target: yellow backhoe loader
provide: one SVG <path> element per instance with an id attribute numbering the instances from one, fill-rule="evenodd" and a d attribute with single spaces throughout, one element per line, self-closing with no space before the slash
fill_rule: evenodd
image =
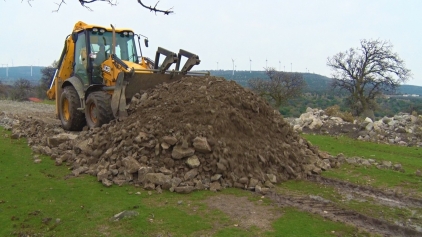
<path id="1" fill-rule="evenodd" d="M 209 75 L 209 72 L 190 72 L 191 68 L 200 63 L 199 57 L 187 51 L 180 49 L 178 54 L 158 46 L 154 61 L 142 55 L 140 39 L 144 39 L 145 44 L 148 48 L 148 38 L 139 34 L 135 34 L 131 29 L 115 29 L 112 24 L 110 28 L 96 25 L 90 25 L 80 21 L 75 24 L 71 34 L 67 36 L 63 50 L 54 76 L 51 81 L 50 88 L 47 92 L 48 98 L 56 101 L 56 115 L 61 121 L 64 130 L 79 131 L 87 124 L 90 128 L 102 126 L 114 119 L 127 116 L 127 106 L 134 95 L 164 82 L 168 83 L 179 80 L 184 76 L 192 76 Z M 139 46 L 140 56 L 138 57 L 136 38 Z M 184 66 L 180 69 L 182 57 L 184 57 Z M 160 64 L 160 55 L 164 55 L 164 58 Z M 175 63 L 175 69 L 170 70 L 171 65 Z"/>

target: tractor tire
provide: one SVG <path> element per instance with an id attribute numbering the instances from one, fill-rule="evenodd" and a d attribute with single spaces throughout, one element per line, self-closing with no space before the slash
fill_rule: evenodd
<path id="1" fill-rule="evenodd" d="M 114 116 L 112 112 L 111 105 L 111 95 L 106 92 L 102 91 L 94 91 L 88 95 L 86 102 L 85 109 L 85 115 L 87 124 L 90 128 L 99 127 L 110 122 L 110 121 L 114 119 Z"/>
<path id="2" fill-rule="evenodd" d="M 59 109 L 59 115 L 62 125 L 65 130 L 72 131 L 81 131 L 86 124 L 85 120 L 85 116 L 83 112 L 77 109 L 81 107 L 80 104 L 80 99 L 77 92 L 73 86 L 66 86 L 63 90 L 60 98 Z"/>

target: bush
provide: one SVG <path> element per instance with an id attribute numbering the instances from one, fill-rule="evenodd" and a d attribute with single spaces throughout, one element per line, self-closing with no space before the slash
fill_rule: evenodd
<path id="1" fill-rule="evenodd" d="M 325 113 L 329 116 L 339 116 L 337 115 L 342 112 L 340 112 L 340 107 L 337 105 L 335 105 L 333 106 L 328 107 L 325 109 Z"/>
<path id="2" fill-rule="evenodd" d="M 331 106 L 325 109 L 325 113 L 329 116 L 333 117 L 339 117 L 343 119 L 343 120 L 347 122 L 351 122 L 351 124 L 354 120 L 355 119 L 351 112 L 342 112 L 340 109 L 339 105 L 333 105 L 335 106 Z"/>

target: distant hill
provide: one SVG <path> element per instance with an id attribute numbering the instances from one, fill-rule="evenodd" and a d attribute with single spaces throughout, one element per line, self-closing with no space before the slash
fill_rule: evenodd
<path id="1" fill-rule="evenodd" d="M 33 84 L 38 84 L 41 77 L 41 70 L 45 67 L 37 66 L 32 66 L 32 77 L 31 74 L 31 66 L 21 66 L 17 67 L 0 67 L 0 81 L 4 84 L 11 85 L 18 79 L 22 78 L 30 80 Z M 233 80 L 245 87 L 249 86 L 248 85 L 248 80 L 254 78 L 267 78 L 264 71 L 235 71 L 233 75 L 233 70 L 210 70 L 211 75 L 216 76 L 223 77 L 229 80 Z M 305 92 L 318 93 L 327 93 L 329 94 L 333 92 L 330 88 L 330 84 L 332 79 L 318 74 L 310 73 L 302 73 L 307 84 L 308 85 Z M 414 94 L 422 96 L 422 86 L 407 85 L 403 85 L 398 89 L 397 94 Z"/>
<path id="2" fill-rule="evenodd" d="M 41 69 L 45 68 L 44 67 L 38 66 L 32 66 L 32 77 L 31 74 L 31 66 L 19 66 L 17 67 L 0 67 L 0 81 L 4 84 L 12 85 L 15 81 L 21 78 L 30 80 L 30 81 L 34 83 L 38 83 L 41 77 Z"/>
<path id="3" fill-rule="evenodd" d="M 211 70 L 210 73 L 214 76 L 218 76 L 226 78 L 228 80 L 233 80 L 245 87 L 249 86 L 248 85 L 248 80 L 254 78 L 267 78 L 264 71 L 235 71 L 233 76 L 233 70 Z M 311 73 L 302 73 L 307 85 L 305 92 L 318 93 L 332 93 L 330 86 L 332 79 L 328 77 L 317 74 Z M 422 96 L 422 86 L 406 85 L 402 85 L 397 89 L 397 94 L 414 94 Z"/>
<path id="4" fill-rule="evenodd" d="M 399 89 L 398 88 L 398 93 L 401 94 L 414 94 L 422 96 L 422 88 L 421 86 L 407 85 L 401 85 Z"/>

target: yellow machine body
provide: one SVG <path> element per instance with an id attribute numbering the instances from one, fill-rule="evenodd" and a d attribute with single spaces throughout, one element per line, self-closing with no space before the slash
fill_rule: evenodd
<path id="1" fill-rule="evenodd" d="M 79 21 L 74 26 L 72 33 L 66 37 L 65 43 L 56 72 L 51 82 L 50 88 L 47 92 L 48 99 L 56 100 L 56 116 L 61 119 L 63 127 L 67 130 L 80 130 L 86 124 L 90 127 L 97 127 L 115 118 L 127 116 L 126 107 L 134 95 L 163 82 L 170 82 L 178 80 L 183 76 L 196 75 L 209 75 L 209 72 L 190 72 L 191 67 L 200 63 L 199 56 L 181 49 L 178 54 L 159 47 L 156 53 L 154 61 L 147 57 L 138 56 L 135 38 L 137 37 L 140 51 L 140 37 L 144 38 L 145 44 L 148 48 L 148 39 L 144 36 L 136 34 L 130 29 L 123 28 L 105 27 L 97 25 L 92 25 Z M 179 69 L 182 57 L 188 58 L 180 71 Z M 172 64 L 176 64 L 176 68 L 172 70 L 168 69 Z M 161 54 L 166 57 L 160 62 Z"/>

